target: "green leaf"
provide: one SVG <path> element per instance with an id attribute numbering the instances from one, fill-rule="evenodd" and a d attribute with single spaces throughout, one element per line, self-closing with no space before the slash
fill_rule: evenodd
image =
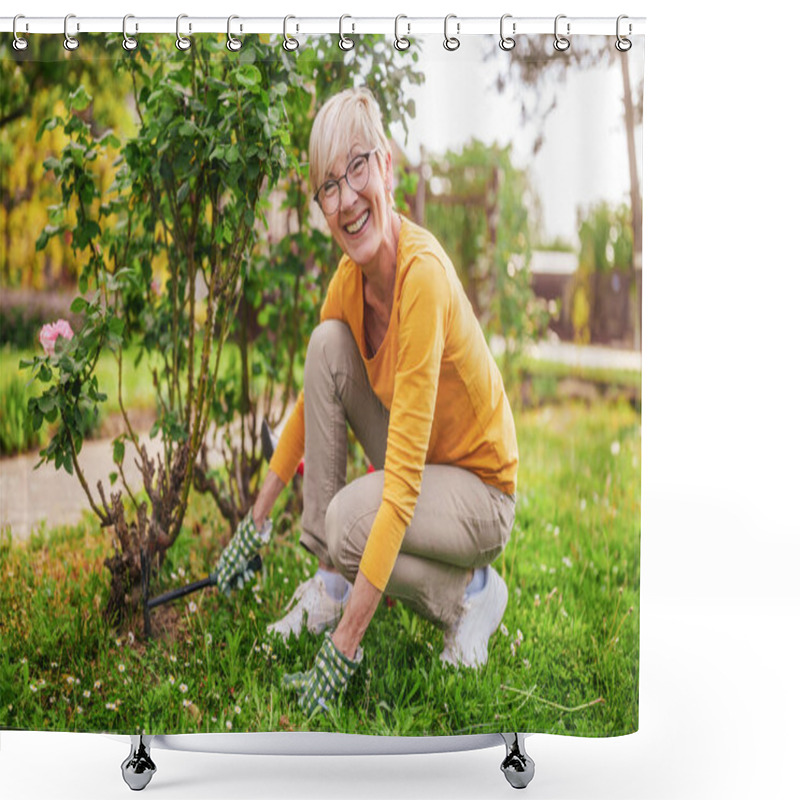
<path id="1" fill-rule="evenodd" d="M 91 96 L 86 91 L 85 87 L 82 85 L 69 95 L 69 106 L 74 111 L 82 111 L 86 109 L 92 101 Z"/>
<path id="2" fill-rule="evenodd" d="M 258 68 L 251 64 L 243 64 L 235 71 L 234 75 L 236 82 L 245 87 L 250 88 L 258 86 L 260 82 L 260 74 Z"/>
<path id="3" fill-rule="evenodd" d="M 77 297 L 72 303 L 70 307 L 71 312 L 77 314 L 81 313 L 88 307 L 89 303 L 85 298 L 81 297 Z"/>
<path id="4" fill-rule="evenodd" d="M 116 465 L 121 465 L 124 458 L 125 452 L 125 445 L 123 439 L 115 439 L 113 446 L 113 460 Z"/>

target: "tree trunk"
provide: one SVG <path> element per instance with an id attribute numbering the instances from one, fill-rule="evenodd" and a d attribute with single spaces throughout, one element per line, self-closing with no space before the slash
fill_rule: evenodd
<path id="1" fill-rule="evenodd" d="M 627 55 L 624 51 L 619 54 L 622 69 L 624 113 L 631 191 L 632 224 L 633 238 L 633 284 L 635 288 L 635 299 L 632 305 L 632 313 L 634 332 L 634 345 L 637 350 L 641 350 L 641 317 L 640 313 L 642 252 L 642 204 L 635 147 L 635 122 Z"/>

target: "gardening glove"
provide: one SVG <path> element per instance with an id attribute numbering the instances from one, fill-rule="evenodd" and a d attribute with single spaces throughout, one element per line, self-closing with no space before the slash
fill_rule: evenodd
<path id="1" fill-rule="evenodd" d="M 323 644 L 316 657 L 314 664 L 310 670 L 283 676 L 283 685 L 293 689 L 298 693 L 298 704 L 303 711 L 310 716 L 319 710 L 326 711 L 346 689 L 348 681 L 363 659 L 363 650 L 359 647 L 353 660 L 346 658 L 334 645 L 329 631 L 325 636 Z"/>
<path id="2" fill-rule="evenodd" d="M 272 527 L 271 519 L 266 520 L 261 530 L 257 530 L 252 517 L 252 509 L 240 523 L 232 539 L 222 553 L 212 573 L 216 578 L 217 587 L 229 598 L 232 588 L 241 589 L 248 582 L 253 579 L 254 575 L 248 563 L 254 554 L 265 544 L 269 541 Z"/>

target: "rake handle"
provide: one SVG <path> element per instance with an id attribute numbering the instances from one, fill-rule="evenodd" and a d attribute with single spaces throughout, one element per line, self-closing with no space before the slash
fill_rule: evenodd
<path id="1" fill-rule="evenodd" d="M 215 576 L 209 576 L 203 579 L 178 588 L 147 601 L 147 608 L 151 609 L 158 606 L 172 601 L 207 587 L 216 585 L 217 581 Z M 260 555 L 256 554 L 248 563 L 248 569 L 252 572 L 257 572 L 261 570 L 263 563 Z M 235 575 L 232 580 L 238 577 Z"/>

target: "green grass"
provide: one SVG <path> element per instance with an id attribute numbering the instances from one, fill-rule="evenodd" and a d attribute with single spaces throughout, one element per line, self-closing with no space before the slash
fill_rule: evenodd
<path id="1" fill-rule="evenodd" d="M 78 526 L 41 531 L 25 544 L 13 543 L 6 532 L 0 546 L 0 728 L 161 733 L 288 730 L 340 731 L 397 735 L 448 734 L 519 730 L 595 736 L 630 733 L 638 727 L 640 417 L 626 404 L 565 404 L 519 414 L 516 420 L 521 456 L 516 524 L 510 542 L 495 565 L 508 582 L 510 597 L 503 628 L 492 637 L 488 666 L 479 672 L 446 668 L 438 660 L 443 634 L 399 605 L 381 605 L 363 641 L 365 658 L 342 700 L 330 715 L 307 719 L 281 684 L 282 675 L 310 667 L 322 638 L 305 633 L 287 644 L 265 637 L 265 626 L 279 615 L 298 582 L 312 574 L 312 559 L 296 545 L 298 523 L 278 532 L 264 554 L 265 568 L 255 583 L 229 600 L 210 589 L 155 611 L 153 621 L 157 636 L 148 646 L 141 641 L 141 620 L 133 619 L 118 632 L 103 622 L 107 577 L 102 564 L 110 549 L 105 535 L 89 517 Z M 208 500 L 197 498 L 187 521 L 187 532 L 173 548 L 153 590 L 154 594 L 206 575 L 225 539 L 225 527 Z"/>

